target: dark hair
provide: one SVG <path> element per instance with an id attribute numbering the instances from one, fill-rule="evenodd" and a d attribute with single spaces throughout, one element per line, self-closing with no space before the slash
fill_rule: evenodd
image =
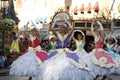
<path id="1" fill-rule="evenodd" d="M 113 43 L 115 43 L 116 42 L 114 38 L 108 38 L 107 37 L 106 42 L 111 41 Z"/>
<path id="2" fill-rule="evenodd" d="M 16 33 L 14 32 L 11 34 L 16 35 Z"/>
<path id="3" fill-rule="evenodd" d="M 83 36 L 84 37 L 82 33 L 78 31 L 77 30 L 74 34 L 74 38 L 77 39 L 78 39 L 78 35 L 81 35 L 83 40 Z"/>

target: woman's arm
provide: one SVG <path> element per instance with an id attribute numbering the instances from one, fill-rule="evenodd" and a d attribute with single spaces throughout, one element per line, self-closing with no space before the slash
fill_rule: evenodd
<path id="1" fill-rule="evenodd" d="M 72 38 L 75 43 L 76 40 L 73 36 Z"/>
<path id="2" fill-rule="evenodd" d="M 102 24 L 98 21 L 97 22 L 99 25 L 102 32 L 103 30 L 103 28 Z"/>
<path id="3" fill-rule="evenodd" d="M 67 23 L 71 30 L 68 32 L 68 39 L 70 39 L 72 34 L 73 34 L 74 29 L 73 28 L 71 24 L 65 19 L 64 19 L 66 23 Z"/>
<path id="4" fill-rule="evenodd" d="M 94 29 L 93 25 L 95 24 L 94 20 L 91 24 L 91 31 L 93 35 L 94 37 L 95 35 Z"/>
<path id="5" fill-rule="evenodd" d="M 37 37 L 40 41 L 41 43 L 41 36 L 39 31 L 35 32 L 37 33 Z"/>
<path id="6" fill-rule="evenodd" d="M 68 34 L 68 38 L 70 39 L 72 35 L 74 30 L 73 29 L 69 31 Z"/>
<path id="7" fill-rule="evenodd" d="M 56 31 L 55 31 L 54 27 L 56 23 L 56 22 L 55 20 L 50 28 L 50 32 L 51 30 L 56 37 L 57 37 Z"/>
<path id="8" fill-rule="evenodd" d="M 103 41 L 105 40 L 105 35 L 104 31 L 101 31 L 100 36 L 100 40 Z"/>
<path id="9" fill-rule="evenodd" d="M 25 31 L 23 32 L 24 34 L 24 38 L 28 38 L 26 39 L 30 40 L 30 38 L 29 34 Z"/>
<path id="10" fill-rule="evenodd" d="M 85 45 L 85 35 L 83 35 L 83 37 L 82 41 Z"/>

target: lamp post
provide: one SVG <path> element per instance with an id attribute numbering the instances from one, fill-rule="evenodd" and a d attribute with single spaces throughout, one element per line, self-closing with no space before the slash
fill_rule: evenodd
<path id="1" fill-rule="evenodd" d="M 6 17 L 6 9 L 8 5 L 6 4 L 8 4 L 8 0 L 1 0 L 1 10 L 3 14 L 3 21 Z M 2 45 L 3 51 L 3 55 L 5 55 L 5 42 L 4 38 L 5 32 L 5 28 L 3 26 L 2 35 Z M 5 25 L 6 27 L 6 24 Z"/>

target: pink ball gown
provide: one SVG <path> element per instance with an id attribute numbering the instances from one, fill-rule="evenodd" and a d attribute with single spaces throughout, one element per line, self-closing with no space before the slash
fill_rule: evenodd
<path id="1" fill-rule="evenodd" d="M 114 60 L 111 55 L 108 55 L 110 54 L 101 47 L 103 47 L 103 43 L 105 43 L 99 39 L 100 40 L 97 40 L 95 44 L 96 48 L 91 51 L 93 52 L 91 52 L 87 55 L 84 57 L 83 58 L 84 62 L 90 67 L 91 67 L 93 73 L 94 71 L 94 74 L 99 75 L 106 75 L 110 74 L 115 73 L 115 68 L 114 67 L 116 66 L 116 62 Z"/>

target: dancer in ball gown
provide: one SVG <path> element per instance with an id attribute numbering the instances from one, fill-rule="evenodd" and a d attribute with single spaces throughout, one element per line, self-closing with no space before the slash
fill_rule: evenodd
<path id="1" fill-rule="evenodd" d="M 50 48 L 48 52 L 49 53 L 54 52 L 52 51 L 56 50 L 57 46 L 57 43 L 55 35 L 51 34 L 49 37 L 49 41 L 50 45 L 49 44 Z"/>
<path id="2" fill-rule="evenodd" d="M 46 59 L 47 57 L 47 55 L 45 51 L 43 51 L 39 45 L 40 45 L 40 35 L 37 29 L 35 28 L 34 27 L 31 31 L 31 35 L 30 33 L 28 37 L 29 43 L 29 48 L 25 51 L 23 55 L 22 55 L 11 64 L 10 68 L 10 72 L 9 74 L 13 76 L 24 77 L 36 76 L 36 74 L 38 69 Z"/>
<path id="3" fill-rule="evenodd" d="M 89 76 L 88 70 L 90 70 L 84 62 L 82 62 L 82 61 L 79 57 L 75 52 L 71 51 L 67 48 L 67 45 L 70 39 L 73 32 L 73 29 L 69 22 L 65 19 L 65 20 L 66 23 L 63 23 L 64 24 L 60 25 L 60 32 L 56 32 L 53 28 L 56 22 L 55 20 L 52 26 L 52 29 L 51 29 L 56 37 L 57 37 L 57 49 L 49 55 L 47 60 L 45 61 L 41 67 L 40 71 L 38 71 L 38 74 L 36 78 L 38 80 L 92 80 L 90 76 L 92 75 Z M 67 25 L 68 25 L 72 29 L 68 32 L 65 32 L 69 29 L 68 28 Z"/>
<path id="4" fill-rule="evenodd" d="M 104 42 L 105 38 L 105 33 L 104 33 L 102 24 L 98 21 L 96 22 L 92 22 L 91 27 L 91 29 L 93 33 L 95 41 L 95 44 L 96 48 L 92 50 L 89 54 L 82 58 L 86 64 L 90 67 L 91 67 L 92 71 L 92 73 L 93 71 L 95 75 L 96 73 L 96 77 L 98 75 L 106 75 L 110 74 L 115 73 L 115 68 L 112 68 L 116 66 L 116 63 L 109 53 L 103 49 Z M 96 25 L 100 27 L 100 29 L 98 29 L 95 31 L 93 27 L 95 25 Z"/>
<path id="5" fill-rule="evenodd" d="M 12 52 L 16 52 L 19 53 L 20 52 L 19 47 L 18 35 L 14 32 L 13 33 L 13 39 L 10 49 L 11 54 Z"/>
<path id="6" fill-rule="evenodd" d="M 74 40 L 76 45 L 76 49 L 73 51 L 80 57 L 82 57 L 86 55 L 87 53 L 84 49 L 85 41 L 85 37 L 84 33 L 80 30 L 75 30 L 74 33 L 73 41 Z"/>
<path id="7" fill-rule="evenodd" d="M 115 37 L 112 36 L 108 36 L 106 39 L 106 45 L 105 43 L 106 47 L 107 48 L 105 48 L 107 52 L 108 50 L 108 52 L 112 57 L 114 60 L 116 64 L 114 68 L 115 68 L 115 72 L 113 73 L 118 74 L 120 74 L 120 55 L 116 52 L 119 50 L 117 50 L 119 46 L 117 45 L 117 41 Z"/>

